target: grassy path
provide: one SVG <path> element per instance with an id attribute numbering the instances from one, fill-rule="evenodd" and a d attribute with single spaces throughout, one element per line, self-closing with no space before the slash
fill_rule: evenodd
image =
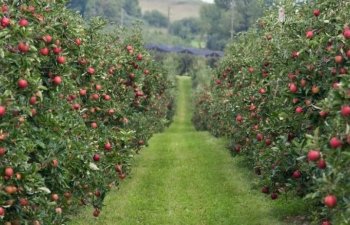
<path id="1" fill-rule="evenodd" d="M 106 206 L 98 219 L 92 218 L 92 209 L 86 210 L 73 221 L 70 225 L 88 225 L 92 224 L 111 225 L 223 225 L 271 225 L 284 224 L 277 219 L 289 212 L 290 208 L 284 209 L 284 200 L 282 199 L 277 202 L 272 202 L 257 191 L 251 188 L 251 176 L 246 170 L 239 166 L 239 159 L 232 158 L 224 146 L 224 141 L 211 136 L 206 132 L 196 132 L 191 123 L 191 81 L 187 78 L 178 78 L 178 91 L 177 110 L 174 123 L 163 133 L 155 135 L 151 140 L 148 148 L 144 149 L 140 156 L 137 156 L 132 174 L 132 179 L 128 179 L 121 185 L 120 190 L 109 194 L 105 201 Z"/>

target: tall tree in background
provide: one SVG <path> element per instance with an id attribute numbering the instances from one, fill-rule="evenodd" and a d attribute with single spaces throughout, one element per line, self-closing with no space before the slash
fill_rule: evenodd
<path id="1" fill-rule="evenodd" d="M 203 6 L 200 13 L 200 17 L 201 19 L 203 28 L 207 35 L 207 47 L 211 49 L 218 49 L 222 50 L 226 44 L 230 39 L 231 35 L 246 30 L 255 23 L 258 18 L 262 15 L 263 10 L 262 3 L 268 0 L 215 0 L 215 4 L 207 5 Z"/>
<path id="2" fill-rule="evenodd" d="M 236 0 L 215 0 L 215 4 L 219 7 L 224 9 L 228 9 L 227 10 L 231 8 L 231 4 Z"/>
<path id="3" fill-rule="evenodd" d="M 104 17 L 109 20 L 115 22 L 121 22 L 122 12 L 125 13 L 125 18 L 139 18 L 141 17 L 141 9 L 138 0 L 71 0 L 68 5 L 71 9 L 77 10 L 84 16 L 82 17 L 88 18 L 96 16 L 100 16 Z"/>
<path id="4" fill-rule="evenodd" d="M 141 9 L 139 5 L 139 1 L 137 0 L 124 0 L 123 7 L 123 8 L 128 15 L 131 16 L 139 18 L 142 16 L 141 11 Z"/>
<path id="5" fill-rule="evenodd" d="M 86 5 L 88 1 L 86 0 L 72 0 L 68 3 L 68 7 L 73 8 L 71 9 L 77 10 L 84 16 L 86 8 Z"/>
<path id="6" fill-rule="evenodd" d="M 202 31 L 207 35 L 207 48 L 212 49 L 218 50 L 222 50 L 230 37 L 230 20 L 228 16 L 229 15 L 226 10 L 219 7 L 215 4 L 209 4 L 203 6 L 200 11 L 200 19 L 202 27 Z"/>
<path id="7" fill-rule="evenodd" d="M 146 11 L 143 16 L 143 19 L 149 23 L 147 24 L 149 24 L 156 27 L 168 27 L 169 23 L 169 21 L 168 17 L 160 12 L 161 11 L 155 10 L 151 10 L 153 11 Z"/>

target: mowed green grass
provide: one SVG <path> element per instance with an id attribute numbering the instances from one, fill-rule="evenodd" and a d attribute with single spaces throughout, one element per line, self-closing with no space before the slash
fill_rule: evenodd
<path id="1" fill-rule="evenodd" d="M 148 11 L 157 10 L 164 14 L 164 15 L 168 16 L 168 10 L 170 6 L 170 21 L 172 21 L 179 20 L 184 18 L 193 17 L 198 18 L 199 16 L 200 9 L 202 5 L 207 4 L 198 0 L 139 0 L 139 3 L 143 12 Z"/>
<path id="2" fill-rule="evenodd" d="M 107 196 L 103 210 L 99 218 L 93 218 L 92 213 L 93 209 L 89 208 L 85 210 L 72 221 L 69 225 L 91 225 L 95 224 L 106 225 L 243 225 L 277 225 L 288 224 L 281 221 L 285 216 L 296 214 L 303 209 L 297 201 L 291 203 L 282 198 L 276 201 L 272 201 L 257 190 L 252 188 L 253 175 L 244 168 L 239 158 L 232 158 L 225 148 L 225 141 L 221 139 L 216 139 L 206 132 L 196 132 L 191 122 L 191 82 L 190 78 L 180 77 L 178 81 L 178 87 L 177 110 L 174 122 L 164 133 L 158 134 L 151 139 L 149 147 L 144 149 L 140 155 L 136 157 L 131 178 L 122 183 L 119 190 L 114 190 Z"/>

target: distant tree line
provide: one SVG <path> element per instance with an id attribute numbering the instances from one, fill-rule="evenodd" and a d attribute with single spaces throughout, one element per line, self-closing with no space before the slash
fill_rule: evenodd
<path id="1" fill-rule="evenodd" d="M 215 50 L 222 50 L 233 34 L 246 30 L 262 15 L 264 6 L 272 4 L 273 0 L 215 0 L 215 4 L 206 4 L 202 6 L 199 18 L 187 18 L 170 23 L 168 17 L 157 10 L 147 11 L 142 15 L 140 6 L 138 0 L 71 0 L 69 5 L 72 9 L 77 10 L 86 18 L 101 15 L 113 22 L 121 23 L 121 17 L 126 25 L 129 20 L 138 19 L 142 19 L 151 26 L 158 27 L 168 28 L 169 33 L 187 40 L 191 40 L 197 37 L 201 37 L 206 40 L 206 47 Z M 121 12 L 125 14 L 122 17 Z"/>
<path id="2" fill-rule="evenodd" d="M 113 22 L 121 22 L 122 12 L 126 22 L 129 17 L 137 18 L 141 18 L 142 15 L 138 0 L 79 0 L 71 0 L 68 5 L 71 8 L 80 12 L 84 18 L 88 18 L 96 16 L 102 16 L 109 20 Z"/>

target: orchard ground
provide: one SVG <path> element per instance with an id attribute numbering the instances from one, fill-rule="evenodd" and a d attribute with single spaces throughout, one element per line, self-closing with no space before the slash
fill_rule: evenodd
<path id="1" fill-rule="evenodd" d="M 299 200 L 287 199 L 285 197 L 272 201 L 269 196 L 265 196 L 258 190 L 254 188 L 254 175 L 249 173 L 239 157 L 233 158 L 225 147 L 225 140 L 213 137 L 207 132 L 199 132 L 195 130 L 191 122 L 192 112 L 191 89 L 191 80 L 186 77 L 178 77 L 177 109 L 173 124 L 163 133 L 155 135 L 151 140 L 148 148 L 144 149 L 141 154 L 135 158 L 133 171 L 131 175 L 132 179 L 126 179 L 119 190 L 112 191 L 106 199 L 103 210 L 98 218 L 93 218 L 92 213 L 93 209 L 87 208 L 76 217 L 70 224 L 75 225 L 85 225 L 100 224 L 109 225 L 151 224 L 172 225 L 183 224 L 190 225 L 209 224 L 218 225 L 223 224 L 260 225 L 302 224 L 298 216 L 305 211 L 305 204 Z"/>

